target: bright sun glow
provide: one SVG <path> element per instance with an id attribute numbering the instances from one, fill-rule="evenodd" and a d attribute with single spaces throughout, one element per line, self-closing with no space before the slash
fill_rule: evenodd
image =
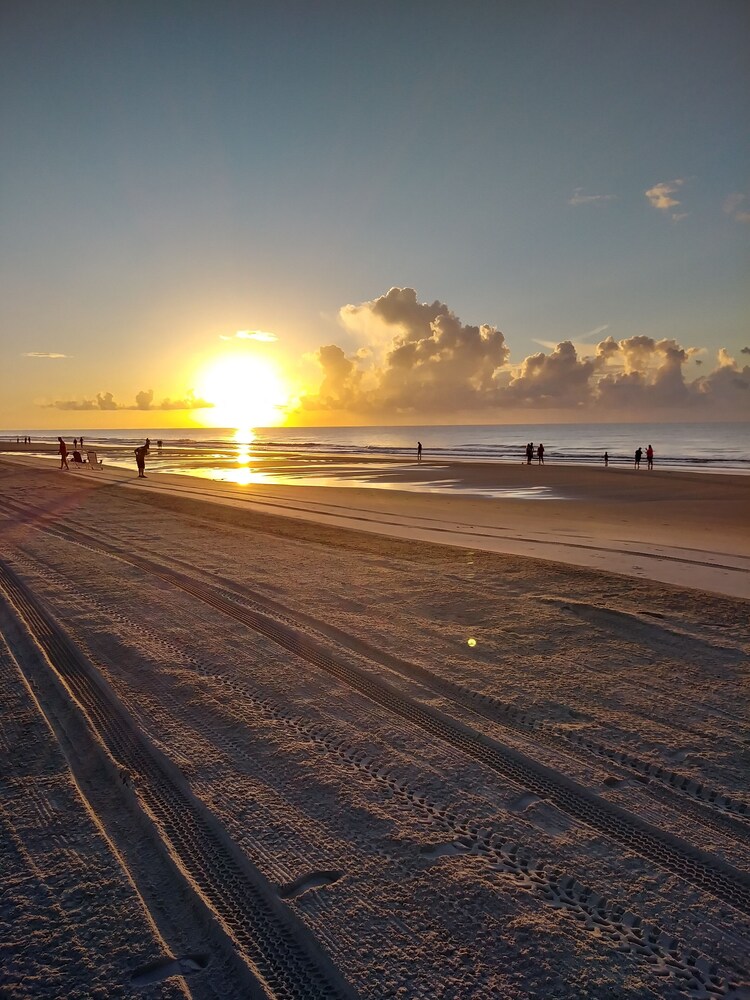
<path id="1" fill-rule="evenodd" d="M 199 378 L 197 391 L 200 396 L 215 404 L 211 414 L 211 422 L 216 426 L 238 427 L 246 436 L 250 428 L 275 425 L 283 420 L 282 407 L 288 399 L 288 393 L 273 367 L 265 361 L 246 356 L 236 355 L 221 359 L 203 371 Z"/>

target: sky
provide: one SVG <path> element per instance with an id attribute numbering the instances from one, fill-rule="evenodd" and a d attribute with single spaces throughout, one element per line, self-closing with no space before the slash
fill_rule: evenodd
<path id="1" fill-rule="evenodd" d="M 750 6 L 744 0 L 408 2 L 139 2 L 6 0 L 0 7 L 0 428 L 397 424 L 620 420 L 750 420 L 750 56 Z"/>

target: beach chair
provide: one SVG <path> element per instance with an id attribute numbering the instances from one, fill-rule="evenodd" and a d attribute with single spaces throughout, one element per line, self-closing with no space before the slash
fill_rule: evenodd
<path id="1" fill-rule="evenodd" d="M 87 459 L 89 466 L 89 470 L 94 468 L 101 472 L 102 469 L 102 460 L 97 458 L 97 453 L 94 451 L 87 451 Z"/>
<path id="2" fill-rule="evenodd" d="M 74 451 L 71 459 L 71 463 L 70 467 L 75 470 L 79 467 L 83 467 L 83 460 L 79 451 Z"/>

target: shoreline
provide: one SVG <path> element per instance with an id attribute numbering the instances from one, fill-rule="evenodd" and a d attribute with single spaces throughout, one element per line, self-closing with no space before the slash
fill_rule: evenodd
<path id="1" fill-rule="evenodd" d="M 237 484 L 172 473 L 151 473 L 146 480 L 137 480 L 136 471 L 109 465 L 97 474 L 85 467 L 69 474 L 87 488 L 118 484 L 128 490 L 138 490 L 415 541 L 546 560 L 750 600 L 750 540 L 746 512 L 750 507 L 750 478 L 740 475 L 705 475 L 693 472 L 599 469 L 570 466 L 533 467 L 503 464 L 440 464 L 441 475 L 447 468 L 460 483 L 450 492 L 432 493 L 422 484 L 414 490 L 415 476 L 430 477 L 430 463 L 391 466 L 385 479 L 382 470 L 374 470 L 379 484 L 342 485 L 336 478 L 344 465 L 335 458 L 327 464 L 327 485 L 296 482 Z M 0 462 L 65 476 L 43 459 L 4 456 Z M 497 483 L 498 469 L 502 470 L 503 483 Z"/>

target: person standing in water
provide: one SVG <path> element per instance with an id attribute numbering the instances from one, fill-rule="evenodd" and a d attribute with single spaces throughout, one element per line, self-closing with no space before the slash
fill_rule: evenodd
<path id="1" fill-rule="evenodd" d="M 640 469 L 640 463 L 642 456 L 642 449 L 639 445 L 635 452 L 634 459 L 634 465 L 635 469 Z"/>
<path id="2" fill-rule="evenodd" d="M 605 451 L 604 456 L 604 462 L 605 468 L 607 468 L 609 463 L 609 458 L 608 453 L 609 452 Z"/>
<path id="3" fill-rule="evenodd" d="M 649 444 L 646 451 L 647 459 L 647 468 L 651 471 L 653 468 L 653 461 L 654 453 L 653 448 L 651 444 Z"/>
<path id="4" fill-rule="evenodd" d="M 544 446 L 541 442 L 537 449 L 537 459 L 539 465 L 544 464 Z"/>
<path id="5" fill-rule="evenodd" d="M 422 450 L 423 450 L 422 446 L 421 441 L 417 441 L 417 461 L 421 463 L 422 455 Z"/>

